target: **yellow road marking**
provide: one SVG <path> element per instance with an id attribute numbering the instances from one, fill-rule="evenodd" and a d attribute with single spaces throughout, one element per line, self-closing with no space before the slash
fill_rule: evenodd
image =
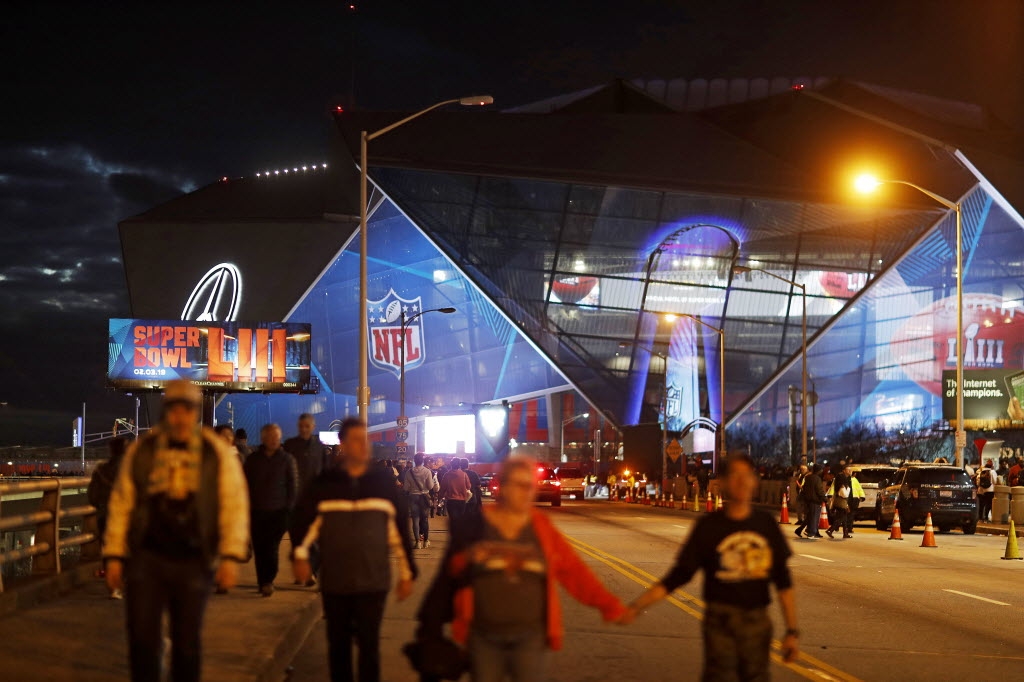
<path id="1" fill-rule="evenodd" d="M 774 652 L 770 653 L 772 661 L 808 679 L 815 680 L 840 680 L 844 682 L 862 682 L 860 679 L 842 671 L 819 659 L 801 651 L 798 661 L 794 663 L 786 663 L 781 656 Z M 597 560 L 640 585 L 646 588 L 660 579 L 624 560 L 575 538 L 566 536 L 575 545 L 577 550 Z M 704 614 L 670 595 L 665 600 L 696 619 L 702 620 Z M 672 594 L 679 593 L 703 609 L 705 603 L 680 589 Z M 778 640 L 772 639 L 772 648 L 777 651 L 781 651 L 782 643 Z"/>

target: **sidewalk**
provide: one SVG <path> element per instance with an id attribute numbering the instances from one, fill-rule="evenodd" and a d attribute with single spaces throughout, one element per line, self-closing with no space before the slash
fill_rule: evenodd
<path id="1" fill-rule="evenodd" d="M 105 682 L 128 679 L 123 602 L 108 599 L 103 581 L 96 578 L 64 597 L 0 618 L 0 668 L 3 678 L 22 682 L 43 681 Z M 292 658 L 320 613 L 318 596 L 313 590 L 291 585 L 291 568 L 286 556 L 291 547 L 286 536 L 281 546 L 281 571 L 276 582 L 278 589 L 271 598 L 262 598 L 256 592 L 255 568 L 252 561 L 240 566 L 239 586 L 227 595 L 212 595 L 207 610 L 203 634 L 203 679 L 218 682 L 281 680 L 288 661 Z"/>

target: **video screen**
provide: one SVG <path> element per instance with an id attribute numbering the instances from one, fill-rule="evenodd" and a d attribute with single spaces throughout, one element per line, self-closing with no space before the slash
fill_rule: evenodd
<path id="1" fill-rule="evenodd" d="M 474 414 L 456 415 L 433 416 L 427 417 L 425 421 L 425 453 L 430 454 L 456 454 L 462 452 L 473 455 L 476 451 L 476 426 Z M 464 443 L 464 449 L 459 451 L 459 442 Z"/>

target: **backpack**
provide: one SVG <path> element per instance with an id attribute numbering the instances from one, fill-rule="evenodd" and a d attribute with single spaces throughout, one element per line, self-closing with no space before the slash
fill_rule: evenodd
<path id="1" fill-rule="evenodd" d="M 992 482 L 991 473 L 989 469 L 983 469 L 979 475 L 979 479 L 978 486 L 983 489 L 987 489 L 992 486 Z"/>

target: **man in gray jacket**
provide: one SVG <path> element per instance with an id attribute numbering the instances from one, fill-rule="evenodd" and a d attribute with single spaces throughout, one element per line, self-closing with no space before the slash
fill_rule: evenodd
<path id="1" fill-rule="evenodd" d="M 414 466 L 403 473 L 401 484 L 408 497 L 412 522 L 414 549 L 430 548 L 429 531 L 430 492 L 437 492 L 439 485 L 430 469 L 424 466 L 424 457 L 423 453 L 417 453 L 413 458 Z"/>
<path id="2" fill-rule="evenodd" d="M 202 394 L 193 384 L 178 380 L 166 384 L 161 422 L 129 448 L 120 467 L 111 494 L 103 546 L 108 588 L 116 591 L 127 585 L 125 602 L 131 676 L 133 682 L 159 682 L 163 612 L 170 611 L 171 677 L 174 682 L 193 682 L 200 678 L 202 618 L 213 582 L 226 590 L 237 582 L 237 562 L 246 560 L 248 533 L 248 503 L 239 459 L 210 429 L 201 427 Z"/>

